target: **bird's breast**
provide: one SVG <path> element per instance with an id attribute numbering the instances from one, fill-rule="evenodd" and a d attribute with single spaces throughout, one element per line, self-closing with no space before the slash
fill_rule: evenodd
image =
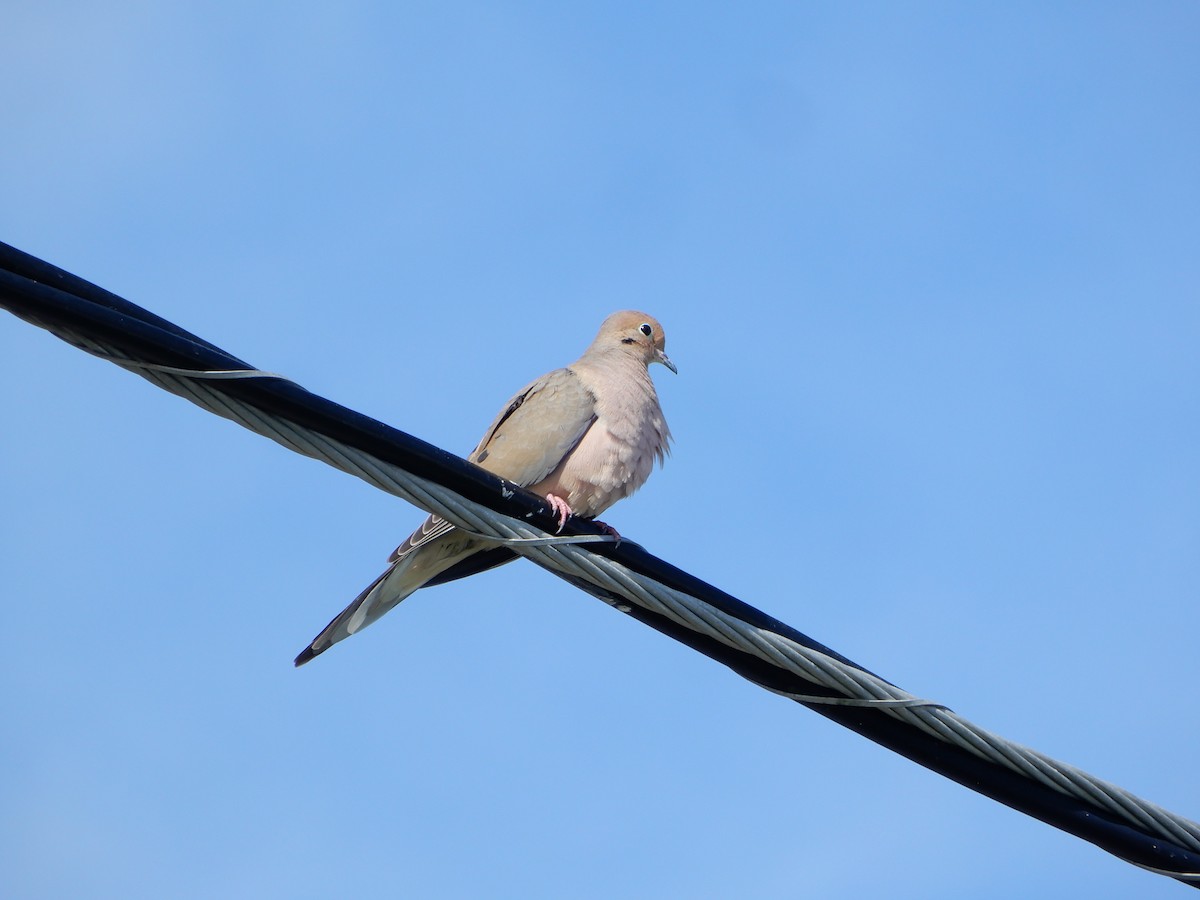
<path id="1" fill-rule="evenodd" d="M 641 379 L 628 379 L 623 391 L 597 391 L 596 420 L 575 447 L 548 478 L 532 489 L 543 495 L 553 493 L 565 499 L 577 516 L 595 517 L 617 501 L 632 494 L 646 481 L 656 462 L 661 462 L 668 449 L 670 435 L 649 375 L 645 373 Z"/>

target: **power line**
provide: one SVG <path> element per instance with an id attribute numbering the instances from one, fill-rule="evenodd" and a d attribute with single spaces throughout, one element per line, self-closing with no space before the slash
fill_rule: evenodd
<path id="1" fill-rule="evenodd" d="M 316 458 L 502 545 L 496 552 L 521 554 L 628 615 L 718 661 L 760 686 L 785 696 L 965 786 L 1095 844 L 1130 863 L 1200 888 L 1200 826 L 1082 771 L 990 733 L 939 704 L 915 697 L 765 613 L 652 555 L 631 541 L 580 543 L 570 538 L 603 534 L 591 523 L 571 520 L 565 540 L 552 537 L 557 525 L 544 500 L 443 450 L 309 392 L 281 376 L 260 371 L 191 333 L 113 294 L 5 244 L 0 244 L 0 303 L 16 315 L 93 354 L 128 369 L 161 387 L 305 455 Z"/>

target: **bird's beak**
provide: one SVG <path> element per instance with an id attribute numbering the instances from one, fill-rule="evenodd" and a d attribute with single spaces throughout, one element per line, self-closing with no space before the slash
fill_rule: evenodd
<path id="1" fill-rule="evenodd" d="M 654 361 L 662 364 L 671 371 L 676 374 L 679 374 L 676 366 L 665 353 L 663 350 L 656 349 L 654 353 Z"/>

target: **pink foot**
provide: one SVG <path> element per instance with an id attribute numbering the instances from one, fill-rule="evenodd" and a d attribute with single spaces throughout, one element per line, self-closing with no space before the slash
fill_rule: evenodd
<path id="1" fill-rule="evenodd" d="M 561 533 L 569 516 L 573 514 L 570 506 L 564 499 L 553 494 L 547 494 L 546 499 L 551 508 L 552 515 L 556 518 L 558 525 L 557 533 Z M 612 536 L 615 540 L 615 544 L 619 545 L 622 539 L 618 531 L 613 527 L 599 520 L 593 520 L 595 525 L 604 533 Z"/>
<path id="2" fill-rule="evenodd" d="M 556 533 L 560 533 L 572 511 L 568 503 L 563 499 L 553 494 L 547 494 L 546 499 L 550 505 L 552 514 L 558 520 L 558 528 Z"/>

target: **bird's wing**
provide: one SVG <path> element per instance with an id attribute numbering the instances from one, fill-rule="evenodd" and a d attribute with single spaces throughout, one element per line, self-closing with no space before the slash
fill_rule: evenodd
<path id="1" fill-rule="evenodd" d="M 545 479 L 575 448 L 596 419 L 596 398 L 572 369 L 562 368 L 551 372 L 534 381 L 511 399 L 489 428 L 469 459 L 487 470 L 521 486 L 531 486 Z"/>
<path id="2" fill-rule="evenodd" d="M 489 471 L 525 488 L 546 478 L 576 446 L 595 420 L 595 398 L 573 371 L 565 368 L 548 373 L 525 387 L 510 400 L 490 426 L 468 459 Z M 390 564 L 452 530 L 454 526 L 439 516 L 431 514 L 389 557 Z"/>

